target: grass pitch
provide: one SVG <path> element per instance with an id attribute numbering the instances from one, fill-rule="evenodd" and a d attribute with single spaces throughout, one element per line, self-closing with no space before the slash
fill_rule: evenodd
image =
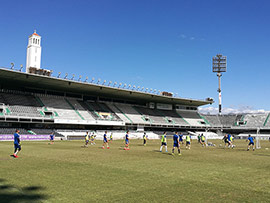
<path id="1" fill-rule="evenodd" d="M 22 151 L 17 159 L 10 157 L 13 151 L 13 142 L 0 142 L 0 202 L 111 202 L 178 202 L 182 201 L 189 202 L 269 202 L 270 198 L 270 151 L 264 148 L 270 148 L 270 141 L 261 141 L 262 149 L 253 151 L 246 151 L 246 142 L 242 140 L 234 141 L 237 147 L 233 149 L 226 149 L 219 147 L 220 141 L 213 141 L 218 147 L 203 148 L 194 140 L 190 150 L 182 149 L 182 156 L 173 156 L 168 153 L 159 153 L 160 142 L 156 140 L 148 140 L 147 146 L 142 146 L 142 140 L 131 140 L 130 151 L 123 150 L 123 140 L 110 143 L 110 149 L 101 149 L 101 141 L 97 141 L 97 145 L 82 149 L 83 141 L 56 141 L 54 145 L 48 145 L 48 142 L 22 142 Z M 171 151 L 172 141 L 168 140 L 169 153 Z"/>

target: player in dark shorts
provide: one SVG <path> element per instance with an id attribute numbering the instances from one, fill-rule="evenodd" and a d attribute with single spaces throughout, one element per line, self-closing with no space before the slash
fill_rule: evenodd
<path id="1" fill-rule="evenodd" d="M 18 154 L 19 151 L 21 151 L 20 134 L 19 136 L 20 131 L 18 130 L 16 130 L 14 136 L 14 152 L 13 156 L 16 158 L 18 158 L 17 154 Z"/>
<path id="2" fill-rule="evenodd" d="M 183 137 L 184 136 L 181 132 L 179 135 L 179 143 L 184 144 Z"/>
<path id="3" fill-rule="evenodd" d="M 253 152 L 255 149 L 253 136 L 252 138 L 251 135 L 249 135 L 247 141 L 249 141 L 248 148 L 247 150 L 248 152 L 251 144 L 253 148 Z"/>
<path id="4" fill-rule="evenodd" d="M 129 145 L 129 131 L 127 131 L 125 137 L 125 146 L 124 150 L 130 150 Z"/>
<path id="5" fill-rule="evenodd" d="M 226 133 L 223 138 L 224 143 L 224 147 L 225 149 L 227 144 L 229 147 L 228 136 Z"/>
<path id="6" fill-rule="evenodd" d="M 105 133 L 103 137 L 103 147 L 101 148 L 105 149 L 105 145 L 107 145 L 107 149 L 109 149 L 110 148 L 108 142 L 107 135 L 107 131 L 105 131 Z"/>
<path id="7" fill-rule="evenodd" d="M 53 131 L 50 135 L 50 143 L 48 144 L 54 144 L 54 135 Z"/>
<path id="8" fill-rule="evenodd" d="M 165 147 L 166 152 L 168 152 L 167 147 L 167 141 L 166 137 L 166 133 L 165 131 L 161 137 L 161 144 L 160 151 L 161 153 L 164 145 Z"/>
<path id="9" fill-rule="evenodd" d="M 147 136 L 145 132 L 144 131 L 143 140 L 143 145 L 146 146 L 147 138 Z"/>
<path id="10" fill-rule="evenodd" d="M 181 155 L 180 149 L 179 138 L 178 134 L 176 131 L 175 134 L 173 136 L 173 144 L 172 155 L 174 155 L 174 149 L 177 148 L 178 150 L 178 155 Z"/>

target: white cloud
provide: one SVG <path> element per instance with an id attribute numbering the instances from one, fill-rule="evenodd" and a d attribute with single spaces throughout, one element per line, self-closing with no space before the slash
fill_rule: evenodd
<path id="1" fill-rule="evenodd" d="M 253 109 L 252 107 L 246 106 L 241 106 L 238 108 L 226 108 L 226 107 L 222 109 L 222 114 L 244 114 L 248 113 L 257 114 L 270 113 L 270 111 L 267 111 L 263 109 Z M 209 106 L 210 107 L 199 107 L 199 112 L 205 114 L 218 114 L 218 109 L 217 107 L 213 107 Z"/>

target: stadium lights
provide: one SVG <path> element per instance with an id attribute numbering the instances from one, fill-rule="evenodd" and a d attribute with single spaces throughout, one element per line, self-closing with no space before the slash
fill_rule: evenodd
<path id="1" fill-rule="evenodd" d="M 57 78 L 59 78 L 61 74 L 61 72 L 59 72 Z"/>
<path id="2" fill-rule="evenodd" d="M 14 63 L 12 61 L 11 65 L 11 69 L 12 71 L 14 67 Z"/>
<path id="3" fill-rule="evenodd" d="M 87 82 L 88 78 L 87 76 L 84 82 Z"/>
<path id="4" fill-rule="evenodd" d="M 123 88 L 125 88 L 127 85 L 128 84 L 124 84 Z"/>
<path id="5" fill-rule="evenodd" d="M 141 90 L 142 92 L 144 89 L 144 87 L 142 87 Z"/>
<path id="6" fill-rule="evenodd" d="M 134 84 L 132 89 L 133 91 L 136 87 Z"/>
<path id="7" fill-rule="evenodd" d="M 129 83 L 127 90 L 128 89 L 132 86 L 130 84 Z"/>
<path id="8" fill-rule="evenodd" d="M 106 82 L 106 81 L 105 79 L 102 84 L 103 86 Z"/>
<path id="9" fill-rule="evenodd" d="M 152 92 L 152 88 L 150 88 L 149 92 L 151 93 Z"/>
<path id="10" fill-rule="evenodd" d="M 94 76 L 91 81 L 92 84 L 95 79 Z"/>
<path id="11" fill-rule="evenodd" d="M 120 82 L 118 87 L 119 89 L 122 85 L 122 82 L 121 84 Z"/>
<path id="12" fill-rule="evenodd" d="M 64 79 L 67 79 L 68 73 L 66 73 Z"/>
<path id="13" fill-rule="evenodd" d="M 225 56 L 220 55 L 222 54 L 217 54 L 216 56 L 212 58 L 212 71 L 215 73 L 217 73 L 219 86 L 217 92 L 218 90 L 219 96 L 219 114 L 221 115 L 222 106 L 221 97 L 221 80 L 222 72 L 226 72 L 227 66 L 227 57 Z"/>
<path id="14" fill-rule="evenodd" d="M 100 77 L 97 82 L 98 85 L 101 80 Z"/>
<path id="15" fill-rule="evenodd" d="M 113 82 L 111 81 L 109 81 L 108 86 L 111 86 L 109 85 Z"/>
<path id="16" fill-rule="evenodd" d="M 82 77 L 80 74 L 78 81 L 80 81 Z"/>
<path id="17" fill-rule="evenodd" d="M 146 93 L 148 90 L 148 88 L 146 88 L 145 91 Z"/>
<path id="18" fill-rule="evenodd" d="M 161 96 L 161 91 L 159 90 L 158 91 L 158 92 Z"/>
<path id="19" fill-rule="evenodd" d="M 117 82 L 116 83 L 115 81 L 113 86 L 114 88 L 116 84 L 117 86 Z"/>
<path id="20" fill-rule="evenodd" d="M 22 63 L 20 66 L 20 70 L 19 71 L 21 72 L 23 68 L 23 67 Z"/>
<path id="21" fill-rule="evenodd" d="M 73 80 L 75 76 L 75 74 L 73 74 L 71 80 Z"/>
<path id="22" fill-rule="evenodd" d="M 154 89 L 153 93 L 156 93 L 156 89 Z"/>
<path id="23" fill-rule="evenodd" d="M 137 88 L 137 92 L 140 88 L 140 87 L 139 85 Z"/>

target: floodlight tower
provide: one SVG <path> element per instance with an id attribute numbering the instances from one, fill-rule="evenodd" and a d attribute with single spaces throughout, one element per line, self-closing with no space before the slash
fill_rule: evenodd
<path id="1" fill-rule="evenodd" d="M 227 57 L 225 56 L 220 55 L 222 54 L 218 54 L 212 58 L 212 69 L 214 73 L 217 73 L 218 78 L 218 82 L 219 86 L 217 92 L 218 90 L 219 96 L 219 114 L 221 114 L 222 105 L 221 98 L 221 80 L 222 72 L 226 72 L 227 64 Z"/>

